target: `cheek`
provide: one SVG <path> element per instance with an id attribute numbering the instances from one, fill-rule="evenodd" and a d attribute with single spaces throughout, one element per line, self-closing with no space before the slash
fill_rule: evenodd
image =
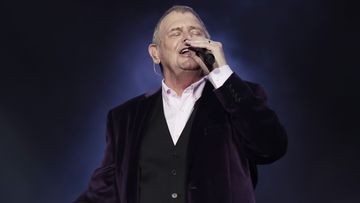
<path id="1" fill-rule="evenodd" d="M 172 51 L 177 50 L 178 44 L 179 44 L 178 40 L 174 39 L 166 39 L 168 40 L 164 41 L 164 48 L 168 51 Z"/>

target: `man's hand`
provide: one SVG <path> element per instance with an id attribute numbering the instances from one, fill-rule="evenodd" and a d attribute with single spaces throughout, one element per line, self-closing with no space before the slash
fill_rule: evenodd
<path id="1" fill-rule="evenodd" d="M 185 43 L 190 46 L 192 47 L 199 48 L 204 48 L 208 50 L 213 54 L 215 58 L 215 62 L 213 66 L 214 69 L 227 64 L 224 54 L 222 46 L 223 45 L 219 42 L 214 41 L 207 39 L 194 39 L 190 40 L 186 40 Z M 206 74 L 210 73 L 208 69 L 200 57 L 196 56 L 196 54 L 193 54 L 192 57 L 201 67 Z"/>

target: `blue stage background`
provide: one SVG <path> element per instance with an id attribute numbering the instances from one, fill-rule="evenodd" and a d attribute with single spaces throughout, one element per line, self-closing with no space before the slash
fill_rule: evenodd
<path id="1" fill-rule="evenodd" d="M 105 118 L 108 110 L 135 96 L 158 89 L 161 78 L 153 72 L 153 66 L 146 49 L 151 40 L 153 29 L 162 12 L 174 4 L 185 4 L 191 6 L 200 13 L 215 41 L 222 41 L 229 64 L 243 79 L 263 84 L 269 96 L 269 104 L 277 113 L 288 132 L 289 148 L 287 155 L 275 164 L 259 166 L 259 182 L 256 192 L 258 203 L 351 203 L 360 201 L 359 125 L 358 121 L 359 91 L 356 87 L 358 81 L 355 69 L 359 67 L 356 26 L 355 7 L 351 3 L 314 0 L 274 0 L 172 1 L 115 1 L 4 1 L 1 7 L 2 12 L 0 78 L 0 192 L 0 202 L 7 203 L 58 203 L 71 202 L 85 189 L 92 171 L 100 164 L 105 144 Z"/>

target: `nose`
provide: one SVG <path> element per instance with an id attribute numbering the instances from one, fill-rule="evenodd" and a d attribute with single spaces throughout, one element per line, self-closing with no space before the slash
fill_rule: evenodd
<path id="1" fill-rule="evenodd" d="M 183 42 L 185 42 L 187 40 L 192 39 L 193 36 L 192 35 L 190 32 L 184 32 L 183 38 Z"/>

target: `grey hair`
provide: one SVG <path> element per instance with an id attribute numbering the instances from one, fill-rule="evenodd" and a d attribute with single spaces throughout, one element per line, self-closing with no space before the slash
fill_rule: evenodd
<path id="1" fill-rule="evenodd" d="M 210 36 L 203 21 L 201 19 L 199 15 L 190 7 L 182 5 L 174 5 L 166 11 L 165 12 L 159 20 L 154 30 L 153 36 L 152 43 L 157 44 L 160 42 L 158 35 L 159 30 L 160 26 L 161 23 L 166 16 L 173 12 L 179 12 L 184 13 L 188 12 L 193 14 L 199 21 L 201 26 L 203 27 L 205 34 L 205 35 L 209 40 L 210 38 Z"/>

